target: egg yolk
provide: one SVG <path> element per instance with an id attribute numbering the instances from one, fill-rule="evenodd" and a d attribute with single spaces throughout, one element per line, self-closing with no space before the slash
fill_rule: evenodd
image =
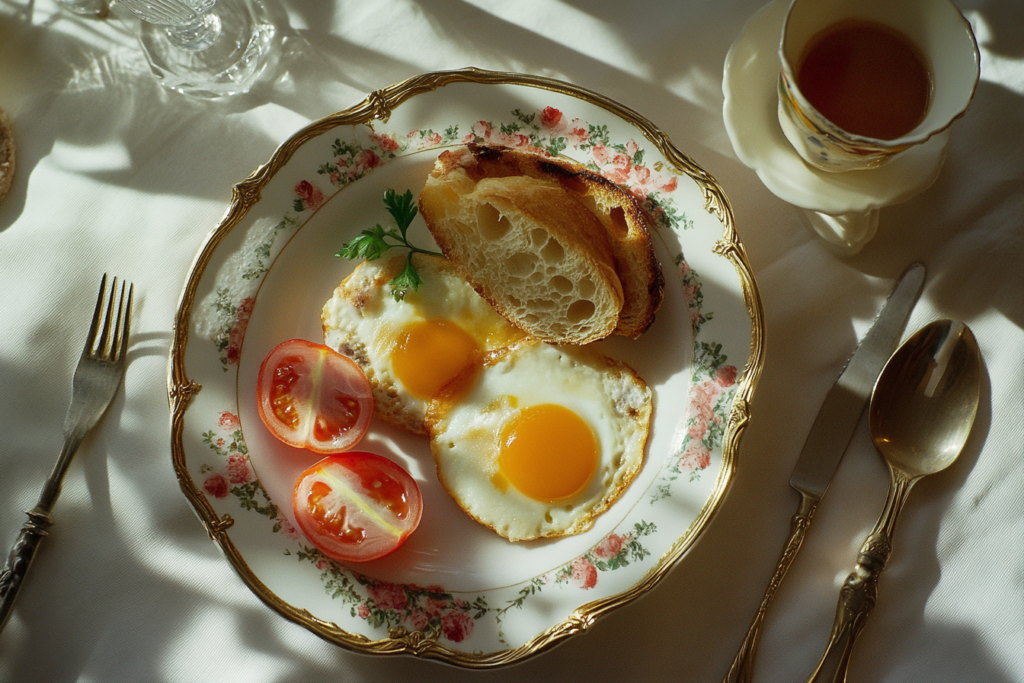
<path id="1" fill-rule="evenodd" d="M 570 498 L 584 489 L 596 471 L 598 463 L 597 442 L 592 430 L 580 416 L 563 406 L 554 404 L 540 404 L 521 409 L 504 427 L 500 438 L 499 471 L 515 488 L 528 497 L 543 502 L 556 502 Z"/>
<path id="2" fill-rule="evenodd" d="M 404 328 L 392 353 L 391 365 L 396 377 L 412 395 L 428 400 L 468 365 L 475 361 L 480 353 L 479 346 L 474 338 L 454 322 L 442 319 L 414 322 Z"/>

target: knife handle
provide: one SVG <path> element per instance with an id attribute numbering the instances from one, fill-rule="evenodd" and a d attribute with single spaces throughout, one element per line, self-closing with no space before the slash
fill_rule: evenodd
<path id="1" fill-rule="evenodd" d="M 755 655 L 767 609 L 803 543 L 819 499 L 802 493 L 800 505 L 791 522 L 791 532 L 780 558 L 779 562 L 766 590 L 765 595 L 725 679 L 723 683 L 750 683 L 752 676 Z"/>
<path id="2" fill-rule="evenodd" d="M 15 543 L 10 552 L 6 565 L 0 573 L 0 631 L 2 631 L 10 615 L 21 584 L 32 562 L 41 539 L 48 534 L 47 530 L 53 523 L 53 519 L 48 512 L 38 507 L 26 513 L 29 518 L 24 524 Z"/>

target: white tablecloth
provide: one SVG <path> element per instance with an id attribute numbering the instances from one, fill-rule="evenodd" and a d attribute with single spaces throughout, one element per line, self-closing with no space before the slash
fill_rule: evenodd
<path id="1" fill-rule="evenodd" d="M 197 101 L 161 91 L 122 24 L 75 19 L 45 0 L 1 0 L 0 5 L 0 106 L 10 114 L 19 148 L 13 191 L 0 203 L 0 540 L 5 555 L 60 448 L 60 429 L 99 277 L 104 270 L 136 282 L 136 317 L 124 390 L 75 458 L 47 538 L 0 642 L 0 681 L 666 680 L 717 681 L 724 675 L 774 568 L 798 499 L 787 481 L 820 402 L 904 266 L 918 258 L 928 264 L 928 282 L 907 331 L 941 316 L 962 319 L 974 329 L 985 359 L 979 418 L 963 456 L 950 470 L 919 483 L 901 519 L 893 557 L 881 581 L 879 600 L 854 655 L 851 676 L 862 681 L 1024 681 L 1024 71 L 1024 6 L 1015 0 L 972 0 L 961 4 L 982 45 L 982 80 L 968 114 L 956 124 L 944 169 L 934 187 L 904 204 L 882 210 L 879 234 L 857 257 L 838 258 L 804 225 L 801 212 L 773 196 L 734 155 L 722 121 L 722 66 L 728 47 L 761 0 L 650 2 L 383 0 L 374 3 L 288 0 L 276 9 L 285 37 L 278 69 L 248 95 L 224 102 Z M 767 320 L 767 356 L 731 491 L 710 527 L 677 569 L 645 598 L 608 616 L 586 633 L 513 669 L 467 672 L 413 658 L 373 658 L 341 650 L 270 611 L 245 587 L 207 536 L 179 489 L 171 463 L 165 376 L 170 333 L 179 292 L 195 251 L 226 208 L 231 190 L 300 125 L 358 102 L 368 92 L 418 73 L 467 65 L 544 74 L 600 91 L 649 117 L 726 188 L 759 285 Z M 887 477 L 863 421 L 768 618 L 756 670 L 758 681 L 799 681 L 811 672 L 831 627 L 837 592 L 884 500 Z"/>

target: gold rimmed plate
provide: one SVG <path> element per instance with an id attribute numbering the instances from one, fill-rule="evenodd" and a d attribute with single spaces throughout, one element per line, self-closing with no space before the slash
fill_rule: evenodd
<path id="1" fill-rule="evenodd" d="M 756 287 L 723 190 L 644 117 L 594 92 L 542 77 L 466 69 L 422 75 L 375 92 L 356 106 L 308 125 L 285 142 L 265 165 L 236 187 L 229 211 L 201 247 L 187 279 L 178 311 L 169 369 L 173 459 L 179 482 L 206 528 L 250 588 L 273 609 L 335 643 L 362 653 L 411 654 L 469 667 L 491 667 L 520 661 L 586 629 L 595 619 L 651 590 L 688 551 L 725 496 L 763 356 L 764 323 Z M 654 390 L 655 413 L 642 471 L 623 496 L 585 534 L 513 545 L 468 518 L 439 486 L 428 442 L 376 421 L 360 447 L 394 459 L 416 477 L 425 498 L 420 529 L 394 554 L 366 564 L 341 565 L 325 558 L 296 530 L 291 513 L 291 492 L 298 474 L 319 456 L 280 444 L 264 428 L 255 409 L 255 378 L 263 358 L 277 343 L 296 337 L 321 342 L 320 308 L 353 265 L 332 255 L 361 230 L 388 219 L 381 199 L 386 189 L 418 193 L 441 150 L 469 142 L 486 142 L 565 157 L 589 166 L 640 197 L 656 222 L 655 244 L 666 274 L 666 301 L 650 329 L 638 340 L 619 338 L 598 342 L 601 352 L 632 365 Z M 414 243 L 430 244 L 430 234 L 418 217 L 410 229 Z"/>

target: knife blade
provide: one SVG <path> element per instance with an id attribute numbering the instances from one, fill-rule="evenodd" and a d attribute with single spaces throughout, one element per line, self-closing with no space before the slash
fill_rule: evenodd
<path id="1" fill-rule="evenodd" d="M 866 407 L 874 384 L 884 365 L 896 347 L 910 313 L 923 287 L 925 268 L 922 263 L 914 263 L 905 270 L 865 336 L 824 400 L 803 447 L 789 484 L 802 494 L 819 500 L 825 494 Z"/>
<path id="2" fill-rule="evenodd" d="M 924 265 L 918 262 L 909 266 L 901 275 L 872 325 L 825 398 L 807 437 L 789 483 L 801 496 L 800 503 L 791 522 L 791 532 L 758 611 L 725 679 L 725 683 L 750 683 L 760 632 L 767 609 L 793 560 L 801 547 L 815 510 L 828 488 L 866 407 L 875 381 L 898 343 L 907 320 L 922 290 L 926 272 Z"/>

